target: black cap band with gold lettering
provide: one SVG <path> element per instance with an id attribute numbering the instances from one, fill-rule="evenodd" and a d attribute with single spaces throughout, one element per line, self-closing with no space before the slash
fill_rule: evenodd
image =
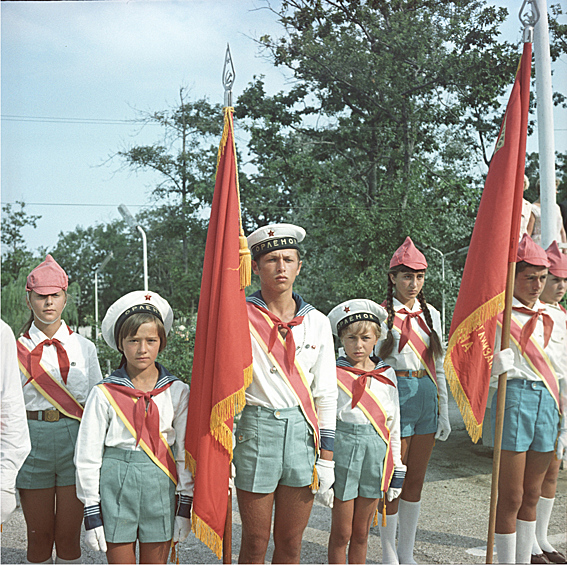
<path id="1" fill-rule="evenodd" d="M 251 246 L 250 250 L 254 260 L 263 254 L 273 251 L 284 249 L 291 249 L 289 248 L 300 250 L 297 238 L 288 236 L 289 237 L 276 237 L 265 240 Z"/>
<path id="2" fill-rule="evenodd" d="M 353 323 L 361 321 L 368 321 L 376 323 L 380 326 L 380 321 L 378 317 L 371 313 L 367 312 L 359 312 L 350 315 L 340 320 L 337 324 L 337 335 L 347 326 Z"/>

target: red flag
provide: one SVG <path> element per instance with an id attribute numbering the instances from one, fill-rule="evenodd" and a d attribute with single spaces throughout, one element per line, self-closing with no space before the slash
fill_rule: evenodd
<path id="1" fill-rule="evenodd" d="M 532 43 L 524 43 L 523 53 L 489 168 L 471 240 L 457 302 L 452 320 L 447 352 L 444 365 L 451 389 L 459 407 L 468 432 L 475 443 L 482 436 L 482 426 L 487 400 L 497 321 L 497 315 L 504 310 L 506 280 L 508 264 L 516 260 L 521 213 L 530 89 Z"/>
<path id="2" fill-rule="evenodd" d="M 250 281 L 250 256 L 241 225 L 239 196 L 232 112 L 234 108 L 228 107 L 224 109 L 224 128 L 219 150 L 216 179 L 206 245 L 197 323 L 186 438 L 186 461 L 195 478 L 192 520 L 192 528 L 196 536 L 215 552 L 220 560 L 222 551 L 222 541 L 227 512 L 229 473 L 232 456 L 232 432 L 234 415 L 241 411 L 245 404 L 245 390 L 252 380 L 252 355 L 244 288 Z"/>

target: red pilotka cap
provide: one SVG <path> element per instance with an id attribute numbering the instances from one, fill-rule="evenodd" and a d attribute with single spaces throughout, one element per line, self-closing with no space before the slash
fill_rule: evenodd
<path id="1" fill-rule="evenodd" d="M 62 290 L 66 290 L 68 286 L 68 277 L 66 273 L 49 253 L 43 262 L 30 272 L 27 278 L 26 287 L 26 291 L 34 291 L 38 294 L 43 295 L 47 295 L 54 294 Z"/>
<path id="2" fill-rule="evenodd" d="M 567 278 L 567 255 L 561 252 L 558 246 L 557 241 L 553 241 L 551 245 L 546 250 L 547 257 L 550 263 L 549 272 L 553 275 L 557 277 L 563 278 Z"/>
<path id="3" fill-rule="evenodd" d="M 424 270 L 428 267 L 425 256 L 417 249 L 409 236 L 408 236 L 400 247 L 395 252 L 390 262 L 390 268 L 400 265 L 403 265 L 417 271 Z"/>
<path id="4" fill-rule="evenodd" d="M 545 251 L 540 246 L 535 243 L 529 235 L 526 232 L 519 243 L 516 262 L 520 262 L 522 261 L 534 266 L 550 267 L 550 262 Z"/>

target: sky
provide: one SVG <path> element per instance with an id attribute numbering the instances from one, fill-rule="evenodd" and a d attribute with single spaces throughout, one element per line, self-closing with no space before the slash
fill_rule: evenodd
<path id="1" fill-rule="evenodd" d="M 263 74 L 270 95 L 289 86 L 289 78 L 260 54 L 256 39 L 265 34 L 278 35 L 281 30 L 275 15 L 262 0 L 145 0 L 92 1 L 29 1 L 1 2 L 1 203 L 26 202 L 26 212 L 41 216 L 36 229 L 24 228 L 23 234 L 30 249 L 54 247 L 60 233 L 120 218 L 117 205 L 124 203 L 134 215 L 150 203 L 149 194 L 159 178 L 149 173 L 124 169 L 120 160 L 108 158 L 119 150 L 130 146 L 155 143 L 160 137 L 160 128 L 152 125 L 141 130 L 131 122 L 139 111 L 161 110 L 177 105 L 179 87 L 186 87 L 192 99 L 207 97 L 211 103 L 223 103 L 224 94 L 221 79 L 226 47 L 229 42 L 236 73 L 234 100 L 257 75 Z M 503 28 L 503 38 L 518 41 L 521 35 L 517 12 L 520 3 L 515 0 L 493 0 L 492 4 L 510 7 L 511 14 Z M 555 138 L 557 151 L 567 151 L 566 113 L 555 112 Z M 565 58 L 554 64 L 553 88 L 567 93 L 567 62 Z M 537 151 L 537 136 L 528 139 L 528 152 Z M 277 7 L 280 0 L 272 0 L 271 5 Z"/>

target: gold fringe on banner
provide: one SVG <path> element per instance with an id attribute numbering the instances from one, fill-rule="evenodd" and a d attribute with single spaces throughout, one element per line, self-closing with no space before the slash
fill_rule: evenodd
<path id="1" fill-rule="evenodd" d="M 253 367 L 251 365 L 244 369 L 243 374 L 244 386 L 234 394 L 224 399 L 215 405 L 212 409 L 210 419 L 210 429 L 212 434 L 215 438 L 226 450 L 230 455 L 232 461 L 232 432 L 225 423 L 228 419 L 233 417 L 242 411 L 245 405 L 245 390 L 251 384 L 253 375 Z"/>
<path id="2" fill-rule="evenodd" d="M 459 379 L 451 357 L 452 350 L 459 342 L 464 341 L 481 325 L 501 313 L 504 309 L 505 293 L 502 292 L 479 307 L 462 322 L 450 338 L 444 363 L 445 373 L 453 395 L 460 411 L 468 433 L 475 444 L 482 436 L 482 421 L 479 423 L 474 415 L 467 396 Z"/>
<path id="3" fill-rule="evenodd" d="M 210 548 L 216 555 L 220 561 L 222 558 L 222 538 L 200 518 L 192 511 L 192 530 L 197 538 Z"/>
<path id="4" fill-rule="evenodd" d="M 185 468 L 190 470 L 190 471 L 194 477 L 196 474 L 196 462 L 192 455 L 186 450 L 185 453 Z"/>
<path id="5" fill-rule="evenodd" d="M 373 519 L 372 526 L 372 527 L 376 527 L 378 524 L 378 517 L 379 513 L 378 508 L 376 508 Z"/>

